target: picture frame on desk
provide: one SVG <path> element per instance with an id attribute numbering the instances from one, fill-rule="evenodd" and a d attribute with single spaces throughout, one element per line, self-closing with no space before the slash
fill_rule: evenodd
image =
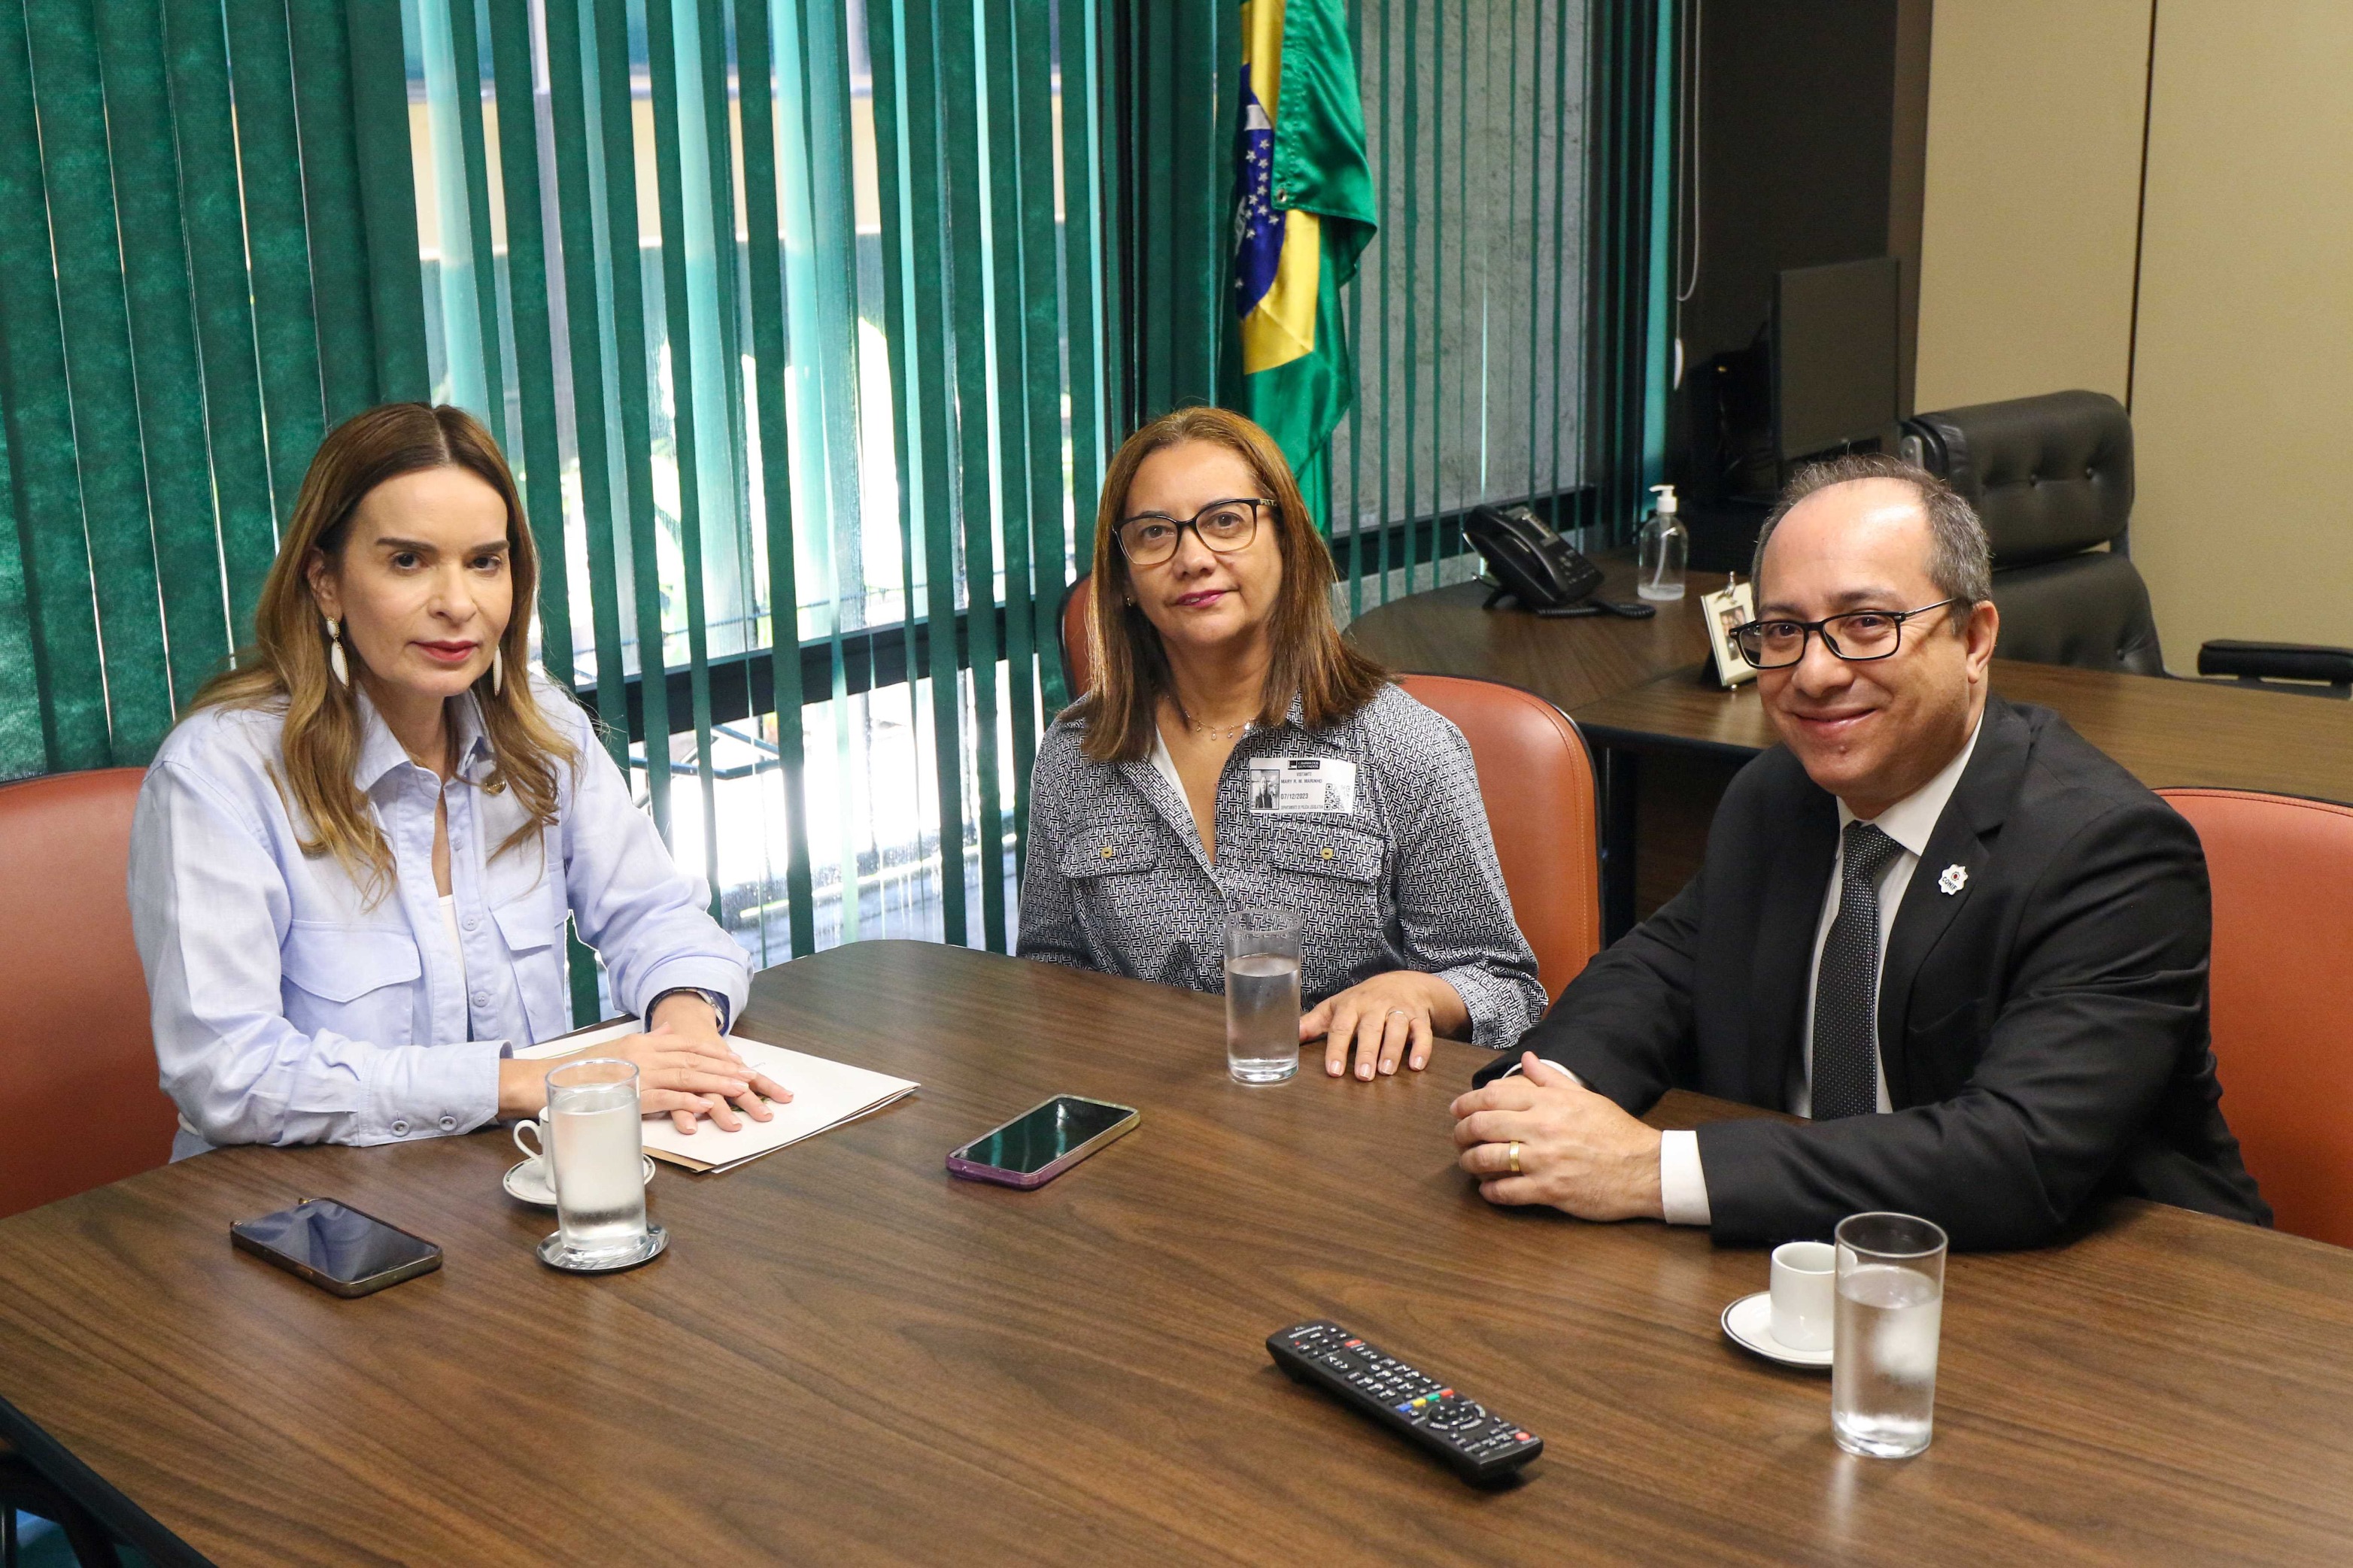
<path id="1" fill-rule="evenodd" d="M 1753 585 L 1735 576 L 1728 579 L 1725 588 L 1700 595 L 1717 683 L 1728 691 L 1758 673 L 1732 643 L 1732 631 L 1755 618 Z"/>

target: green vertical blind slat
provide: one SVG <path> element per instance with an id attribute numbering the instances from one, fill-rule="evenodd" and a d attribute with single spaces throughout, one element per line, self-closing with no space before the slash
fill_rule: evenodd
<path id="1" fill-rule="evenodd" d="M 217 0 L 164 0 L 164 33 L 177 143 L 181 206 L 202 369 L 202 428 L 209 444 L 231 640 L 241 644 L 251 637 L 255 601 L 275 552 L 276 528 L 240 190 L 223 14 Z"/>
<path id="2" fill-rule="evenodd" d="M 544 232 L 542 218 L 529 0 L 488 0 L 498 119 L 503 219 L 507 237 L 508 325 L 513 342 L 522 440 L 524 495 L 541 566 L 540 612 L 543 666 L 556 681 L 568 688 L 574 681 L 573 639 Z"/>
<path id="3" fill-rule="evenodd" d="M 596 301 L 597 251 L 590 184 L 580 15 L 575 0 L 551 0 L 544 12 L 572 396 L 588 565 L 596 697 L 605 743 L 617 763 L 627 769 L 628 735 L 615 560 L 608 438 L 604 395 L 604 357 Z"/>
<path id="4" fill-rule="evenodd" d="M 287 153 L 299 160 L 308 234 L 312 309 L 318 338 L 317 359 L 329 426 L 378 402 L 374 314 L 368 266 L 366 210 L 360 191 L 359 142 L 352 122 L 351 60 L 343 9 L 331 3 L 290 5 L 285 13 L 291 58 L 297 145 Z"/>
<path id="5" fill-rule="evenodd" d="M 0 682 L 16 690 L 38 689 L 38 666 L 32 638 L 29 604 L 20 543 L 11 518 L 7 526 L 0 526 Z M 43 772 L 47 763 L 38 704 L 0 703 L 0 783 Z M 0 498 L 10 497 L 13 488 L 4 426 L 0 428 Z"/>
<path id="6" fill-rule="evenodd" d="M 615 373 L 620 423 L 620 461 L 639 668 L 649 677 L 640 682 L 642 722 L 635 736 L 645 742 L 649 805 L 657 826 L 667 842 L 671 831 L 669 714 L 659 557 L 650 468 L 649 362 L 646 341 L 631 90 L 626 0 L 592 0 L 596 32 L 598 123 L 602 148 L 606 221 L 603 251 L 609 271 Z"/>
<path id="7" fill-rule="evenodd" d="M 53 231 L 75 448 L 79 454 L 87 543 L 97 603 L 114 761 L 141 763 L 170 726 L 172 710 L 146 488 L 122 268 L 92 15 L 86 0 L 36 0 L 28 28 L 40 121 L 43 171 Z"/>
<path id="8" fill-rule="evenodd" d="M 306 217 L 304 174 L 293 87 L 291 47 L 285 6 L 271 0 L 225 0 L 237 151 L 237 176 L 245 208 L 255 343 L 269 454 L 273 510 L 280 531 L 290 523 L 304 472 L 326 426 L 320 337 L 312 289 L 312 258 Z"/>
<path id="9" fill-rule="evenodd" d="M 1017 0 L 1009 59 L 1014 68 L 1018 155 L 1017 159 L 1021 352 L 1021 378 L 1028 443 L 1029 561 L 1032 576 L 1030 646 L 1037 655 L 1044 721 L 1068 700 L 1058 649 L 1060 601 L 1068 575 L 1063 496 L 1063 398 L 1058 384 L 1061 314 L 1058 290 L 1056 204 L 1061 194 L 1053 182 L 1051 103 L 1044 70 L 1020 70 L 1022 63 L 1045 58 L 1050 36 L 1052 0 Z M 1029 784 L 1035 731 L 1027 705 L 1017 703 L 1016 742 L 1017 817 L 1025 834 L 1017 865 L 1026 865 Z M 1075 310 L 1071 316 L 1072 432 L 1077 433 L 1078 388 L 1089 370 L 1078 358 L 1087 340 Z M 1027 673 L 1027 659 L 1016 665 L 1017 678 Z"/>
<path id="10" fill-rule="evenodd" d="M 173 119 L 166 97 L 162 18 L 152 0 L 109 0 L 95 9 L 142 450 L 146 473 L 153 553 L 162 595 L 169 678 L 178 701 L 185 703 L 230 650 L 204 406 L 184 390 L 200 385 L 190 271 L 185 253 Z"/>
<path id="11" fill-rule="evenodd" d="M 1028 350 L 1022 264 L 1023 195 L 1015 95 L 1017 37 L 1013 5 L 983 13 L 984 106 L 987 114 L 986 168 L 988 294 L 994 390 L 991 411 L 998 476 L 997 499 L 1006 590 L 1007 700 L 1009 710 L 1018 868 L 1021 863 L 1031 763 L 1034 759 L 1036 710 L 1029 479 L 1032 461 L 1028 393 L 1033 388 L 1023 370 Z M 982 846 L 984 867 L 1002 865 L 1002 847 L 987 839 Z"/>
<path id="12" fill-rule="evenodd" d="M 490 202 L 490 189 L 482 111 L 481 56 L 475 0 L 446 0 L 446 13 L 456 79 L 457 107 L 465 182 L 468 266 L 472 274 L 475 320 L 448 325 L 450 331 L 471 331 L 485 379 L 483 418 L 503 447 L 512 443 L 508 430 L 503 360 Z M 417 0 L 424 6 L 444 4 L 445 0 Z"/>
<path id="13" fill-rule="evenodd" d="M 423 316 L 417 214 L 411 181 L 398 178 L 408 174 L 410 141 L 399 0 L 346 0 L 344 57 L 350 75 L 349 97 L 353 157 L 375 177 L 354 181 L 364 224 L 368 298 L 378 400 L 426 400 L 430 395 Z"/>
<path id="14" fill-rule="evenodd" d="M 983 212 L 980 103 L 976 93 L 979 35 L 974 8 L 952 3 L 942 5 L 938 37 L 944 54 L 965 67 L 965 89 L 948 92 L 944 143 L 950 254 L 948 282 L 957 416 L 958 506 L 969 604 L 975 612 L 966 617 L 972 679 L 979 884 L 984 940 L 992 950 L 1003 948 L 1002 848 L 1003 818 L 997 764 L 996 617 L 983 613 L 995 574 L 994 506 L 990 481 L 989 376 L 987 344 L 990 307 Z M 950 881 L 961 874 L 943 846 L 944 869 Z"/>
<path id="15" fill-rule="evenodd" d="M 906 67 L 901 100 L 908 139 L 908 226 L 913 260 L 912 357 L 918 352 L 923 364 L 913 388 L 920 457 L 913 468 L 923 479 L 921 526 L 925 569 L 925 620 L 934 732 L 934 778 L 944 934 L 949 942 L 962 944 L 968 941 L 969 913 L 961 858 L 965 823 L 960 760 L 962 707 L 956 650 L 955 552 L 952 527 L 955 467 L 950 457 L 950 358 L 945 288 L 947 250 L 940 107 L 949 85 L 941 69 L 934 9 L 927 0 L 891 0 L 898 16 Z"/>
<path id="16" fill-rule="evenodd" d="M 656 150 L 665 325 L 673 396 L 672 437 L 680 492 L 679 525 L 688 626 L 691 714 L 704 830 L 702 849 L 708 889 L 715 904 L 719 895 L 707 616 L 704 600 L 702 509 L 691 314 L 689 294 L 683 164 L 681 140 L 677 47 L 670 0 L 647 0 L 646 18 Z M 649 732 L 649 761 L 654 763 L 656 737 Z"/>
<path id="17" fill-rule="evenodd" d="M 786 395 L 784 276 L 776 176 L 776 130 L 773 102 L 776 49 L 765 0 L 737 0 L 735 15 L 748 246 L 745 260 L 760 451 L 760 490 L 767 553 L 776 744 L 786 801 L 787 847 L 786 902 L 792 951 L 797 955 L 815 949 L 814 889 L 809 864 L 802 710 L 805 694 L 798 652 L 798 595 Z"/>

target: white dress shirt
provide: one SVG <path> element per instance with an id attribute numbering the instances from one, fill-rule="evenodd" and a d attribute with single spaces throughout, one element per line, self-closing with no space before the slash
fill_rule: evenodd
<path id="1" fill-rule="evenodd" d="M 1884 810 L 1874 822 L 1901 849 L 1878 877 L 1878 960 L 1883 966 L 1888 937 L 1920 858 L 1975 749 L 1982 719 L 1953 759 L 1918 790 Z M 1820 954 L 1840 907 L 1844 828 L 1858 818 L 1842 800 L 1836 805 L 1841 835 L 1831 858 L 1827 886 L 1813 943 L 1801 1037 L 1802 1056 L 1787 1089 L 1787 1110 L 1810 1119 L 1813 1024 Z M 1662 1133 L 1660 1169 L 1662 1216 L 1668 1223 L 1704 1226 L 1711 1222 L 1711 1208 L 1695 1131 L 1670 1131 Z M 1883 1065 L 1874 1051 L 1877 1072 L 1877 1110 L 1892 1110 Z M 1547 1063 L 1575 1079 L 1565 1068 Z"/>

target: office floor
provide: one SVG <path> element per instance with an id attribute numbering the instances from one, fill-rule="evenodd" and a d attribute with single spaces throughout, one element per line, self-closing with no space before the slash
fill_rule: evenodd
<path id="1" fill-rule="evenodd" d="M 18 1568 L 78 1568 L 78 1561 L 63 1534 L 51 1521 L 21 1512 L 16 1515 L 17 1553 L 15 1561 Z M 134 1549 L 126 1546 L 117 1548 L 124 1568 L 146 1568 L 148 1560 Z"/>

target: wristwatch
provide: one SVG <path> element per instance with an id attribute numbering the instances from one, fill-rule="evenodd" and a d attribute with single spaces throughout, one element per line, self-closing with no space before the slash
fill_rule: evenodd
<path id="1" fill-rule="evenodd" d="M 649 1026 L 662 1002 L 673 995 L 691 994 L 702 998 L 712 1007 L 717 1016 L 717 1032 L 723 1037 L 727 1032 L 732 1019 L 729 1001 L 723 994 L 706 988 L 691 986 L 679 986 L 668 989 L 655 996 L 648 1005 L 643 1017 Z"/>

